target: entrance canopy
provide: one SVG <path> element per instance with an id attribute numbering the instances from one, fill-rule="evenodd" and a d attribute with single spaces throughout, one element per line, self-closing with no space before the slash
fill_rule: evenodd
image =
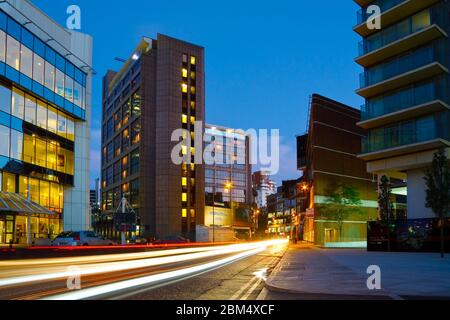
<path id="1" fill-rule="evenodd" d="M 0 213 L 5 212 L 9 213 L 26 214 L 40 214 L 49 215 L 54 214 L 46 208 L 34 202 L 27 199 L 20 194 L 14 193 L 0 192 Z"/>

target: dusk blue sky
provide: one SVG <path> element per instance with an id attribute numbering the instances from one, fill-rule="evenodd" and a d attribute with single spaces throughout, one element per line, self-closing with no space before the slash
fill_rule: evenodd
<path id="1" fill-rule="evenodd" d="M 354 63 L 359 37 L 351 30 L 356 23 L 357 6 L 350 0 L 327 0 L 323 1 L 303 0 L 254 1 L 232 0 L 224 1 L 202 0 L 183 1 L 173 0 L 137 0 L 131 1 L 107 0 L 32 0 L 36 5 L 58 22 L 66 26 L 66 8 L 72 4 L 79 5 L 82 11 L 82 31 L 94 37 L 94 68 L 98 73 L 94 78 L 93 94 L 92 155 L 91 186 L 100 173 L 101 91 L 102 77 L 108 69 L 119 69 L 121 65 L 114 61 L 115 57 L 128 58 L 142 36 L 155 37 L 158 32 L 203 46 L 206 50 L 206 110 L 208 123 L 243 129 L 253 128 L 280 129 L 282 137 L 281 169 L 275 180 L 298 178 L 300 174 L 296 169 L 295 136 L 306 131 L 309 95 L 318 93 L 358 108 L 363 102 L 354 92 L 358 85 L 358 75 L 362 70 Z"/>

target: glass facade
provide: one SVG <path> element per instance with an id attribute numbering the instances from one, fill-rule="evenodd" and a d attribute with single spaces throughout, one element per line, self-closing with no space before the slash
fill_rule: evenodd
<path id="1" fill-rule="evenodd" d="M 59 108 L 82 120 L 85 120 L 86 98 L 86 74 L 69 61 L 22 26 L 0 9 L 0 75 L 15 83 L 34 94 L 42 97 Z"/>
<path id="2" fill-rule="evenodd" d="M 76 121 L 85 120 L 87 75 L 63 56 L 0 9 L 0 190 L 3 194 L 20 194 L 25 198 L 48 209 L 50 214 L 32 214 L 30 220 L 31 229 L 27 230 L 27 215 L 15 212 L 2 211 L 0 215 L 0 244 L 10 243 L 23 244 L 27 243 L 27 232 L 30 231 L 32 239 L 43 238 L 53 238 L 61 232 L 63 227 L 64 201 L 64 189 L 73 187 L 75 170 L 75 133 Z"/>
<path id="3" fill-rule="evenodd" d="M 360 77 L 360 87 L 363 88 L 376 84 L 407 72 L 427 65 L 433 62 L 438 62 L 445 63 L 439 57 L 440 50 L 435 50 L 433 46 L 429 45 L 410 52 L 383 63 L 367 69 Z"/>
<path id="4" fill-rule="evenodd" d="M 379 32 L 367 38 L 359 44 L 359 55 L 361 56 L 388 45 L 394 42 L 424 29 L 430 26 L 437 21 L 437 16 L 433 14 L 433 10 L 430 8 L 417 13 L 417 14 L 387 28 L 384 28 Z"/>
<path id="5" fill-rule="evenodd" d="M 411 120 L 393 124 L 388 126 L 372 130 L 364 141 L 363 146 L 363 153 L 369 153 L 417 143 L 429 141 L 440 138 L 450 140 L 450 133 L 448 129 L 448 123 L 450 123 L 450 111 L 446 111 Z"/>
<path id="6" fill-rule="evenodd" d="M 449 75 L 447 71 L 450 66 L 450 57 L 448 53 L 450 49 L 450 44 L 447 38 L 443 36 L 439 37 L 433 36 L 426 44 L 419 46 L 419 44 L 407 51 L 366 68 L 360 79 L 361 88 L 368 87 L 435 63 L 444 67 L 438 72 L 432 72 L 416 80 L 412 77 L 406 78 L 401 82 L 403 87 L 388 89 L 384 92 L 375 94 L 366 98 L 366 102 L 362 109 L 362 119 L 370 128 L 368 135 L 363 144 L 363 153 L 369 153 L 434 140 L 438 138 L 448 140 L 450 133 L 448 128 L 450 121 L 448 110 L 439 112 L 422 109 L 421 116 L 403 114 L 403 118 L 409 119 L 401 122 L 392 122 L 381 127 L 370 120 L 414 107 L 419 108 L 428 104 L 440 101 L 446 104 L 450 103 L 449 94 Z M 365 38 L 360 46 L 360 55 L 366 54 L 392 43 L 435 24 L 444 31 L 448 33 L 450 29 L 448 18 L 450 7 L 447 2 L 440 1 L 426 9 L 415 13 L 404 19 Z M 381 1 L 382 9 L 385 10 L 396 5 L 394 1 Z"/>
<path id="7" fill-rule="evenodd" d="M 206 168 L 205 173 L 205 184 L 206 200 L 209 205 L 212 205 L 214 193 L 214 202 L 227 204 L 236 203 L 247 204 L 249 195 L 247 194 L 250 181 L 248 181 L 247 144 L 245 135 L 238 133 L 233 130 L 219 129 L 212 127 L 207 127 L 205 131 L 205 142 L 214 144 L 214 153 L 209 156 L 207 152 L 205 155 Z"/>
<path id="8" fill-rule="evenodd" d="M 363 121 L 406 109 L 434 101 L 439 100 L 449 104 L 449 95 L 447 79 L 446 77 L 440 77 L 433 80 L 428 80 L 424 82 L 413 84 L 394 91 L 381 96 L 375 97 L 367 100 L 366 104 L 362 108 L 362 119 Z"/>

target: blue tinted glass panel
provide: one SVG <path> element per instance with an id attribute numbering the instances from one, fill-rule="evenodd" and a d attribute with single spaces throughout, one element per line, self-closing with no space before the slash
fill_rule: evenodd
<path id="1" fill-rule="evenodd" d="M 8 65 L 6 67 L 6 77 L 7 77 L 13 81 L 17 83 L 19 83 L 19 72 L 16 70 L 12 68 Z"/>
<path id="2" fill-rule="evenodd" d="M 23 28 L 22 31 L 22 38 L 21 42 L 25 45 L 30 49 L 33 50 L 34 36 L 27 30 Z"/>
<path id="3" fill-rule="evenodd" d="M 83 82 L 83 75 L 82 71 L 77 68 L 75 68 L 75 75 L 74 77 L 76 81 L 80 84 L 84 83 Z"/>
<path id="4" fill-rule="evenodd" d="M 23 121 L 13 116 L 11 116 L 11 128 L 21 132 L 23 132 Z"/>
<path id="5" fill-rule="evenodd" d="M 55 96 L 54 92 L 49 90 L 48 88 L 44 88 L 44 98 L 50 101 L 50 102 L 54 102 L 54 98 Z"/>
<path id="6" fill-rule="evenodd" d="M 44 94 L 44 87 L 42 85 L 35 81 L 33 81 L 32 87 L 32 91 L 37 94 L 41 96 L 45 95 Z"/>
<path id="7" fill-rule="evenodd" d="M 36 37 L 34 39 L 34 52 L 38 54 L 39 56 L 44 57 L 45 57 L 46 53 L 45 47 L 46 49 L 46 47 L 44 43 Z"/>
<path id="8" fill-rule="evenodd" d="M 0 111 L 0 125 L 3 125 L 9 127 L 10 125 L 11 120 L 11 116 L 8 114 L 2 111 Z"/>
<path id="9" fill-rule="evenodd" d="M 32 80 L 27 76 L 23 74 L 20 74 L 20 83 L 21 85 L 29 90 L 33 89 L 32 88 Z"/>
<path id="10" fill-rule="evenodd" d="M 10 159 L 9 158 L 4 156 L 0 156 L 0 168 L 3 169 L 7 166 L 10 161 Z"/>
<path id="11" fill-rule="evenodd" d="M 61 55 L 57 54 L 56 55 L 56 67 L 63 72 L 65 72 L 65 60 Z"/>
<path id="12" fill-rule="evenodd" d="M 74 78 L 75 68 L 73 64 L 69 62 L 66 62 L 66 74 L 72 78 Z"/>
<path id="13" fill-rule="evenodd" d="M 52 49 L 50 47 L 46 46 L 45 55 L 45 59 L 49 62 L 54 65 L 55 63 L 56 56 L 56 52 Z"/>
<path id="14" fill-rule="evenodd" d="M 64 98 L 60 97 L 62 96 L 56 95 L 55 96 L 55 101 L 54 99 L 55 104 L 57 104 L 59 106 L 64 106 Z"/>
<path id="15" fill-rule="evenodd" d="M 21 39 L 21 27 L 18 23 L 11 19 L 8 19 L 7 33 L 8 33 L 15 38 L 15 39 L 20 41 Z"/>
<path id="16" fill-rule="evenodd" d="M 73 103 L 72 103 L 69 101 L 65 100 L 65 104 L 64 109 L 69 112 L 72 113 L 74 112 L 74 107 Z"/>
<path id="17" fill-rule="evenodd" d="M 5 31 L 6 31 L 7 23 L 7 18 L 6 14 L 2 11 L 0 11 L 0 29 L 4 30 Z"/>
<path id="18" fill-rule="evenodd" d="M 1 62 L 0 63 L 0 75 L 3 75 L 4 77 L 5 73 L 5 63 Z"/>

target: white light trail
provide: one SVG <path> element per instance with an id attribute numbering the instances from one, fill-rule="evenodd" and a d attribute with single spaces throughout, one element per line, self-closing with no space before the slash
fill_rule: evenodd
<path id="1" fill-rule="evenodd" d="M 268 247 L 262 247 L 244 252 L 227 258 L 193 267 L 175 271 L 153 275 L 106 285 L 68 293 L 54 296 L 42 300 L 77 300 L 88 299 L 103 295 L 139 287 L 146 285 L 157 284 L 165 281 L 174 280 L 210 270 L 230 263 L 259 253 L 265 251 Z"/>
<path id="2" fill-rule="evenodd" d="M 179 254 L 188 251 L 191 249 L 169 250 L 170 251 L 126 255 L 126 259 L 130 259 L 132 255 L 141 259 L 134 260 L 88 264 L 79 266 L 81 276 L 100 274 L 151 267 L 170 264 L 179 262 L 190 261 L 205 258 L 253 250 L 278 245 L 285 243 L 282 239 L 262 242 L 215 247 L 211 247 L 206 249 L 201 252 L 194 252 L 183 254 Z M 63 266 L 45 268 L 41 267 L 28 270 L 17 270 L 12 272 L 23 274 L 19 276 L 0 279 L 0 287 L 22 284 L 40 281 L 45 281 L 66 278 L 73 276 L 72 272 L 67 270 L 67 266 L 71 266 L 72 260 L 64 260 L 67 264 Z M 157 256 L 155 257 L 146 259 L 142 259 L 144 254 Z M 89 257 L 95 261 L 102 260 L 102 257 Z M 40 273 L 30 275 L 31 272 Z M 197 248 L 193 251 L 199 250 L 203 248 Z M 166 254 L 169 256 L 160 256 Z M 75 261 L 79 261 L 76 257 Z"/>

